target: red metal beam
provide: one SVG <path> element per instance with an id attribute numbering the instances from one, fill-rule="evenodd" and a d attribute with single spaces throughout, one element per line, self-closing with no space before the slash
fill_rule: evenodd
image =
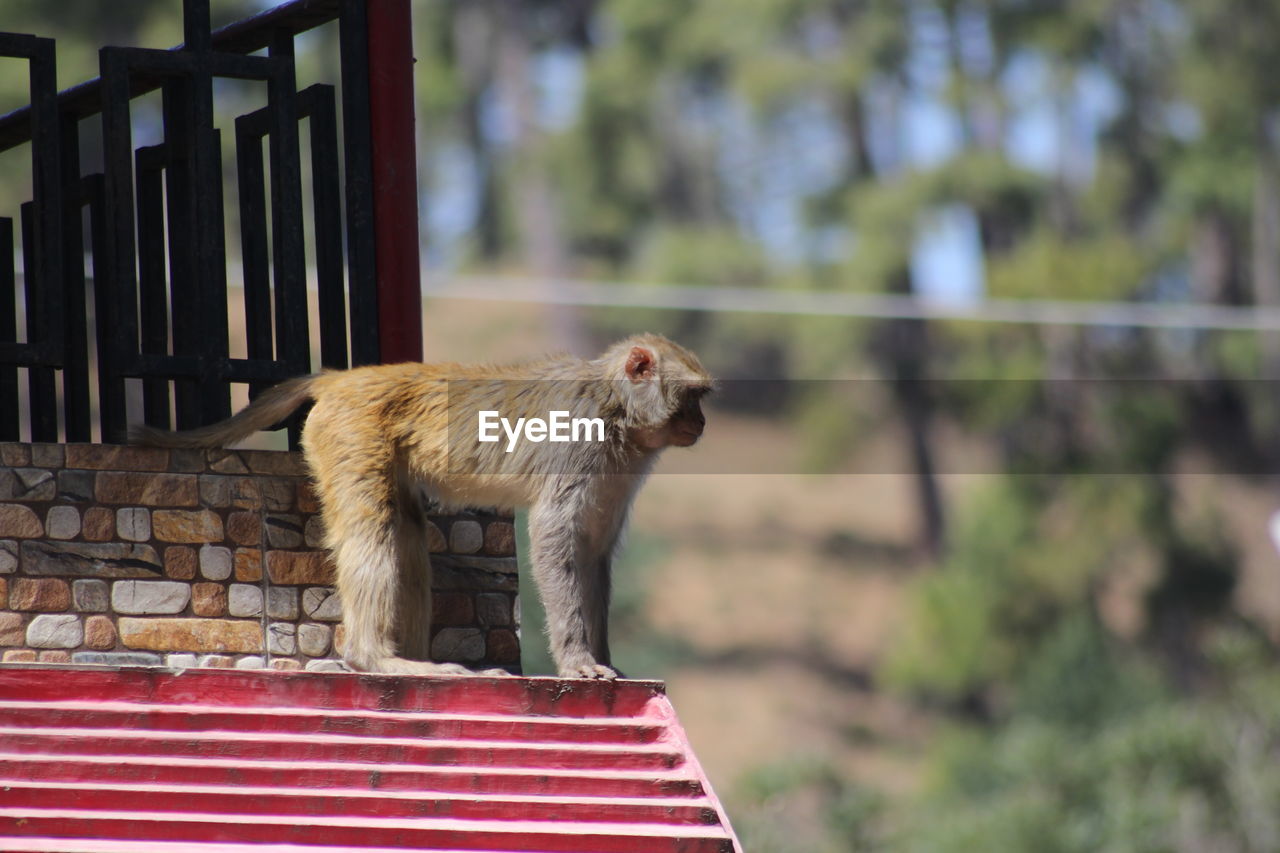
<path id="1" fill-rule="evenodd" d="M 42 853 L 256 853 L 264 843 L 317 851 L 430 849 L 642 853 L 742 853 L 659 682 L 467 677 L 424 677 L 232 670 L 44 667 L 37 665 L 0 668 L 0 850 Z"/>
<path id="2" fill-rule="evenodd" d="M 418 204 L 414 121 L 413 54 L 410 0 L 366 0 L 369 59 L 369 92 L 375 241 L 381 362 L 390 363 L 421 360 L 423 351 L 419 255 Z"/>

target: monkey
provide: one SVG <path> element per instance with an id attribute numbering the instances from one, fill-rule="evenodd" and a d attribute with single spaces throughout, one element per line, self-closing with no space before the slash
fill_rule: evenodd
<path id="1" fill-rule="evenodd" d="M 609 650 L 608 621 L 612 560 L 635 496 L 663 448 L 695 445 L 706 427 L 701 402 L 715 382 L 692 352 L 657 334 L 639 334 L 618 342 L 594 360 L 562 355 L 502 366 L 412 362 L 331 370 L 287 380 L 264 392 L 227 421 L 178 433 L 136 425 L 130 435 L 135 443 L 174 448 L 220 448 L 279 423 L 310 401 L 301 436 L 302 453 L 315 485 L 328 549 L 332 553 L 345 627 L 343 660 L 356 671 L 410 674 L 463 674 L 465 667 L 430 661 L 431 568 L 420 494 L 446 509 L 474 506 L 528 509 L 532 574 L 545 610 L 550 647 L 559 677 L 618 678 Z M 568 415 L 599 427 L 577 441 L 554 440 L 533 424 L 550 415 Z M 504 420 L 501 441 L 483 434 L 499 415 Z M 523 441 L 510 424 L 524 424 Z"/>

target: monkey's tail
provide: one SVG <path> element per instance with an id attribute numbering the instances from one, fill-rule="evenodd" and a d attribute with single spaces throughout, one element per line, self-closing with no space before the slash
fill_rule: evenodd
<path id="1" fill-rule="evenodd" d="M 287 380 L 262 393 L 248 405 L 230 418 L 215 424 L 184 431 L 170 431 L 142 425 L 133 425 L 129 431 L 129 443 L 158 447 L 195 449 L 223 447 L 246 437 L 254 432 L 271 426 L 286 418 L 313 396 L 311 385 L 319 375 L 310 375 Z"/>

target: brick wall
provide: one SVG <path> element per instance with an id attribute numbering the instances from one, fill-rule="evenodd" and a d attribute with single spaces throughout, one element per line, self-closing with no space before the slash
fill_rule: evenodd
<path id="1" fill-rule="evenodd" d="M 0 660 L 324 670 L 337 667 L 335 645 L 341 641 L 340 608 L 332 587 L 332 568 L 322 548 L 318 508 L 298 454 L 266 451 L 177 451 L 103 445 L 0 443 Z M 514 530 L 510 518 L 488 513 L 431 516 L 430 535 L 434 577 L 433 658 L 519 671 Z"/>

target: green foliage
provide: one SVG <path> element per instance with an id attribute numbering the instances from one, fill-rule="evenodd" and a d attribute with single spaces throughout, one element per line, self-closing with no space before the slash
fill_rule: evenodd
<path id="1" fill-rule="evenodd" d="M 1180 402 L 1171 391 L 1173 386 L 1140 380 L 1096 383 L 1101 410 L 1096 417 L 1108 430 L 1097 451 L 1099 471 L 1158 473 L 1167 471 L 1181 443 L 1184 426 Z"/>
<path id="2" fill-rule="evenodd" d="M 1055 721 L 1040 714 L 1021 714 L 991 735 L 971 730 L 951 736 L 939 750 L 932 789 L 913 807 L 931 819 L 906 823 L 894 846 L 898 849 L 938 852 L 980 850 L 1022 851 L 1171 850 L 1273 850 L 1280 835 L 1280 773 L 1274 758 L 1280 746 L 1280 722 L 1273 705 L 1280 682 L 1273 673 L 1258 673 L 1242 678 L 1217 699 L 1161 702 L 1157 691 L 1142 699 L 1118 672 L 1114 684 L 1137 700 L 1126 706 L 1113 700 L 1083 728 L 1076 719 Z M 1061 691 L 1067 699 L 1071 685 L 1063 683 Z"/>
<path id="3" fill-rule="evenodd" d="M 923 175 L 911 175 L 893 181 L 859 184 L 850 194 L 851 227 L 858 245 L 848 264 L 851 289 L 880 291 L 892 289 L 892 280 L 908 267 L 917 219 L 927 211 L 932 200 L 932 183 Z"/>
<path id="4" fill-rule="evenodd" d="M 647 142 L 652 132 L 644 103 L 638 100 L 639 90 L 626 82 L 634 73 L 624 57 L 610 53 L 590 58 L 580 119 L 574 133 L 564 136 L 554 144 L 555 169 L 562 182 L 562 214 L 573 243 L 588 263 L 598 266 L 604 274 L 616 273 L 618 265 L 628 258 L 635 235 L 651 219 L 660 177 L 658 155 Z"/>
<path id="5" fill-rule="evenodd" d="M 745 848 L 757 853 L 834 853 L 845 850 L 867 851 L 882 848 L 886 802 L 882 794 L 851 782 L 825 760 L 808 755 L 756 768 L 740 779 L 731 798 L 740 805 L 731 814 L 734 826 Z"/>
<path id="6" fill-rule="evenodd" d="M 905 688 L 957 702 L 1010 667 L 1010 650 L 994 630 L 994 608 L 989 598 L 990 586 L 980 576 L 948 572 L 922 582 L 912 598 L 911 606 L 896 643 L 882 670 L 886 685 Z"/>
<path id="7" fill-rule="evenodd" d="M 1280 13 L 1244 1 L 1178 0 L 1170 4 L 1065 3 L 833 3 L 822 0 L 719 0 L 687 5 L 615 0 L 599 6 L 600 39 L 589 53 L 580 119 L 557 143 L 556 175 L 571 242 L 586 271 L 622 280 L 908 294 L 918 228 L 941 206 L 963 205 L 979 226 L 986 295 L 1005 299 L 1245 301 L 1256 298 L 1260 201 L 1277 191 L 1259 180 L 1259 167 L 1277 159 L 1269 117 L 1280 98 L 1271 56 L 1280 34 Z M 927 746 L 933 782 L 921 798 L 872 795 L 827 762 L 796 760 L 762 769 L 740 785 L 738 826 L 751 849 L 784 851 L 865 849 L 1037 851 L 1280 850 L 1277 704 L 1280 688 L 1267 671 L 1270 644 L 1230 612 L 1240 554 L 1215 513 L 1188 511 L 1173 473 L 1189 455 L 1226 454 L 1245 470 L 1275 467 L 1238 436 L 1274 436 L 1280 405 L 1232 385 L 1263 370 L 1266 350 L 1251 332 L 1179 337 L 1158 332 L 934 323 L 908 352 L 880 354 L 884 324 L 831 317 L 788 319 L 628 311 L 599 315 L 601 332 L 651 324 L 739 368 L 772 344 L 794 376 L 855 379 L 910 366 L 928 379 L 936 416 L 984 437 L 1002 472 L 957 508 L 940 566 L 913 579 L 898 634 L 877 671 L 877 685 L 964 723 Z M 892 393 L 842 394 L 814 385 L 785 412 L 804 433 L 811 467 L 830 470 L 898 417 Z M 792 188 L 806 255 L 799 262 L 770 255 L 735 204 L 773 205 L 772 171 L 787 171 L 771 141 L 806 159 L 824 121 L 847 146 L 826 176 Z M 925 168 L 903 155 L 913 128 L 902 116 L 937 98 L 962 131 L 955 149 Z M 1054 125 L 1056 162 L 1030 169 L 1016 163 L 1010 139 L 1032 112 Z M 1128 594 L 1142 624 L 1121 638 L 1103 624 L 1104 595 L 1139 566 L 1151 576 Z M 1076 124 L 1095 104 L 1078 93 L 1104 82 L 1096 141 L 1082 140 Z M 1193 365 L 1203 383 L 1161 382 Z M 1075 381 L 1140 376 L 1143 382 Z"/>
<path id="8" fill-rule="evenodd" d="M 1041 851 L 1228 849 L 1265 850 L 1275 845 L 1280 772 L 1254 753 L 1280 750 L 1280 719 L 1272 710 L 1280 689 L 1268 644 L 1242 623 L 1208 630 L 1203 665 L 1212 667 L 1223 689 L 1204 698 L 1175 693 L 1167 686 L 1169 673 L 1179 673 L 1187 661 L 1175 659 L 1173 670 L 1145 644 L 1125 643 L 1103 628 L 1095 612 L 1095 591 L 1106 574 L 1135 556 L 1135 548 L 1154 549 L 1162 573 L 1146 599 L 1157 646 L 1178 656 L 1191 646 L 1191 632 L 1221 612 L 1233 586 L 1236 557 L 1211 517 L 1183 519 L 1175 525 L 1167 491 L 1152 477 L 1076 478 L 1061 482 L 1045 478 L 1006 478 L 973 504 L 943 571 L 918 581 L 901 640 L 882 671 L 888 684 L 953 703 L 977 701 L 995 725 L 967 725 L 941 738 L 933 752 L 931 783 L 922 800 L 898 808 L 930 816 L 929 821 L 894 821 L 893 849 L 932 851 L 986 850 Z M 1177 642 L 1165 648 L 1159 626 L 1176 613 Z M 1124 419 L 1144 421 L 1148 407 L 1121 406 Z M 1134 531 L 1155 534 L 1139 544 Z"/>
<path id="9" fill-rule="evenodd" d="M 1076 535 L 1076 521 L 1082 516 L 1092 519 L 1094 511 L 1124 513 L 1132 499 L 1123 488 L 1099 495 L 1088 481 L 1068 483 L 1064 495 L 1050 501 L 1041 484 L 1029 478 L 1004 479 L 974 499 L 960 524 L 943 571 L 922 577 L 913 586 L 908 614 L 882 672 L 888 684 L 954 703 L 979 695 L 990 686 L 1016 677 L 1029 666 L 1029 653 L 1050 636 L 1060 621 L 1088 602 L 1089 590 L 1123 543 L 1125 524 L 1119 524 L 1116 532 L 1103 528 L 1087 538 Z"/>
<path id="10" fill-rule="evenodd" d="M 988 267 L 988 292 L 995 298 L 1037 298 L 1104 301 L 1128 298 L 1150 270 L 1141 250 L 1124 234 L 1109 232 L 1087 240 L 1065 238 L 1049 229 L 1038 229 L 1014 250 L 991 261 Z"/>
<path id="11" fill-rule="evenodd" d="M 974 209 L 1004 218 L 1020 220 L 1020 225 L 1025 228 L 1031 224 L 1035 217 L 1046 188 L 1044 179 L 1011 163 L 1004 157 L 992 151 L 969 151 L 947 161 L 927 176 L 929 197 L 934 204 L 959 203 L 966 204 Z"/>
<path id="12" fill-rule="evenodd" d="M 454 8 L 451 3 L 418 4 L 413 10 L 416 48 L 415 52 L 414 78 L 415 104 L 419 121 L 431 136 L 436 134 L 440 121 L 452 119 L 461 107 L 465 94 L 460 65 L 452 45 Z"/>
<path id="13" fill-rule="evenodd" d="M 1212 337 L 1209 346 L 1210 350 L 1209 361 L 1216 366 L 1227 376 L 1250 377 L 1262 375 L 1262 356 L 1257 336 L 1249 333 L 1237 332 L 1230 332 Z"/>
<path id="14" fill-rule="evenodd" d="M 1101 726 L 1110 720 L 1154 705 L 1167 697 L 1157 672 L 1132 650 L 1125 649 L 1110 637 L 1086 612 L 1071 611 L 1035 647 L 1020 678 L 1015 682 L 1012 704 L 1015 715 L 1021 719 L 1036 720 L 1064 728 L 1090 730 Z"/>
<path id="15" fill-rule="evenodd" d="M 1242 216 L 1247 214 L 1252 206 L 1256 165 L 1246 139 L 1225 139 L 1215 136 L 1188 147 L 1178 155 L 1177 168 L 1171 173 L 1168 194 L 1170 205 L 1181 213 L 1226 210 Z"/>
<path id="16" fill-rule="evenodd" d="M 1004 329 L 997 333 L 970 324 L 954 323 L 948 328 L 955 351 L 953 381 L 940 384 L 939 392 L 948 411 L 953 412 L 968 429 L 987 434 L 1024 416 L 1042 405 L 1046 364 L 1044 348 L 1035 332 L 1016 328 Z"/>
<path id="17" fill-rule="evenodd" d="M 769 267 L 765 255 L 759 246 L 744 239 L 740 233 L 722 226 L 680 226 L 669 225 L 653 230 L 641 246 L 634 264 L 635 273 L 644 281 L 680 284 L 696 283 L 717 286 L 760 286 L 769 276 Z"/>
<path id="18" fill-rule="evenodd" d="M 883 387 L 869 381 L 846 380 L 830 383 L 807 383 L 802 386 L 803 395 L 796 405 L 796 424 L 804 436 L 802 465 L 807 473 L 822 473 L 834 470 L 861 447 L 861 438 L 875 434 L 877 426 L 883 426 Z"/>
<path id="19" fill-rule="evenodd" d="M 1038 684 L 1060 680 L 1063 667 L 1076 666 L 1072 681 L 1081 685 L 1089 707 L 1105 695 L 1125 705 L 1130 700 L 1108 685 L 1109 668 L 1124 665 L 1122 652 L 1101 640 L 1094 610 L 1097 591 L 1108 576 L 1145 554 L 1158 560 L 1161 575 L 1148 593 L 1147 609 L 1157 628 L 1165 618 L 1210 618 L 1222 614 L 1234 585 L 1236 556 L 1212 517 L 1186 519 L 1175 526 L 1165 487 L 1156 479 L 1140 476 L 1073 477 L 1062 480 L 1026 476 L 1003 479 L 972 501 L 959 525 L 948 559 L 940 572 L 922 577 L 913 586 L 908 615 L 882 671 L 888 685 L 955 704 L 978 698 L 990 703 L 998 697 L 989 692 L 998 685 L 1023 684 L 1027 694 L 1018 700 L 1043 709 L 1056 704 L 1066 717 L 1089 720 L 1088 708 L 1034 698 L 1046 692 Z M 1118 681 L 1137 684 L 1131 673 Z M 1085 690 L 1092 677 L 1103 680 Z"/>

